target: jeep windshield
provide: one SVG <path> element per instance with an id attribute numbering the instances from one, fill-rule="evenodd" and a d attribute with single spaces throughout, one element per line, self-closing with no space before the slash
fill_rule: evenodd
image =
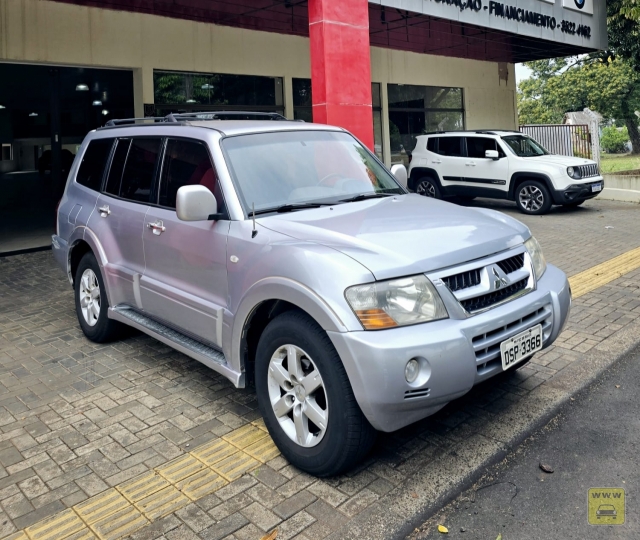
<path id="1" fill-rule="evenodd" d="M 550 154 L 542 146 L 530 137 L 522 136 L 506 136 L 501 138 L 515 154 L 520 157 L 532 157 L 546 155 Z"/>
<path id="2" fill-rule="evenodd" d="M 275 212 L 282 208 L 300 210 L 327 204 L 335 204 L 361 200 L 371 197 L 405 193 L 393 177 L 364 146 L 348 133 L 327 131 L 300 130 L 241 135 L 224 138 L 222 144 L 231 174 L 245 210 L 249 213 L 255 204 L 256 213 Z"/>

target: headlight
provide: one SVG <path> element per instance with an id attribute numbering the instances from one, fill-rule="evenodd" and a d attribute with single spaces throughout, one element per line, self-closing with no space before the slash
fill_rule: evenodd
<path id="1" fill-rule="evenodd" d="M 346 299 L 365 329 L 370 330 L 383 329 L 420 323 L 447 318 L 448 314 L 440 297 L 432 283 L 423 275 L 408 277 L 350 287 L 345 292 Z"/>
<path id="2" fill-rule="evenodd" d="M 535 238 L 532 235 L 524 244 L 531 258 L 536 279 L 539 280 L 542 276 L 546 270 L 547 265 L 541 248 L 539 244 Z"/>
<path id="3" fill-rule="evenodd" d="M 568 167 L 567 170 L 567 174 L 572 178 L 576 179 L 580 179 L 581 177 L 580 169 L 572 167 Z"/>

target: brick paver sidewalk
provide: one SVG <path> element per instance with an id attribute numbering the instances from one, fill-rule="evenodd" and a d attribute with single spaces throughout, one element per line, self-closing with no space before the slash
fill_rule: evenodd
<path id="1" fill-rule="evenodd" d="M 238 429 L 260 421 L 254 393 L 237 389 L 209 369 L 143 334 L 106 346 L 91 343 L 81 335 L 74 311 L 72 291 L 48 252 L 0 259 L 0 539 L 100 495 L 116 486 L 121 494 L 127 481 L 163 467 L 174 458 L 198 456 L 197 449 L 213 441 L 228 441 Z M 464 450 L 467 442 L 481 439 L 496 445 L 503 441 L 496 427 L 505 415 L 526 403 L 532 391 L 584 356 L 615 333 L 623 330 L 640 318 L 640 271 L 635 271 L 575 301 L 568 328 L 554 346 L 534 358 L 526 368 L 492 379 L 434 416 L 395 433 L 381 435 L 369 460 L 347 476 L 320 481 L 295 469 L 279 456 L 204 496 L 181 499 L 180 508 L 163 517 L 156 511 L 151 522 L 133 535 L 142 538 L 216 538 L 257 539 L 275 527 L 279 538 L 319 539 L 344 529 L 357 515 L 385 520 L 385 500 L 411 488 L 412 478 Z M 595 200 L 576 210 L 557 210 L 546 216 L 525 219 L 505 203 L 489 204 L 526 222 L 543 245 L 547 259 L 572 275 L 640 245 L 637 221 L 639 206 Z M 439 487 L 429 486 L 437 497 Z M 139 510 L 148 517 L 149 508 Z"/>

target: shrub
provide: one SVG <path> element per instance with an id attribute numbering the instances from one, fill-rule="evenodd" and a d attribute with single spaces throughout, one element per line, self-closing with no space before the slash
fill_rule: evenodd
<path id="1" fill-rule="evenodd" d="M 613 126 L 603 128 L 600 142 L 603 150 L 608 153 L 623 153 L 626 149 L 625 145 L 629 142 L 628 132 L 626 127 L 619 129 Z"/>

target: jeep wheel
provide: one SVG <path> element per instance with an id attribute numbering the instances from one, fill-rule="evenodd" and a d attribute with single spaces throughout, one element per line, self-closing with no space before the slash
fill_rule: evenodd
<path id="1" fill-rule="evenodd" d="M 365 456 L 374 442 L 376 433 L 362 413 L 356 401 L 347 375 L 341 360 L 326 333 L 309 317 L 299 312 L 291 311 L 279 316 L 269 323 L 259 341 L 256 357 L 255 376 L 259 407 L 271 436 L 285 458 L 296 467 L 316 476 L 332 476 L 349 469 Z"/>
<path id="2" fill-rule="evenodd" d="M 113 340 L 120 334 L 124 326 L 117 322 L 108 318 L 107 313 L 109 307 L 100 268 L 94 254 L 89 252 L 83 256 L 77 268 L 74 283 L 76 312 L 82 330 L 86 337 L 92 341 L 99 343 Z"/>
<path id="3" fill-rule="evenodd" d="M 550 194 L 546 186 L 539 181 L 528 180 L 521 183 L 517 188 L 515 199 L 517 205 L 520 211 L 526 214 L 533 215 L 541 215 L 547 213 L 552 206 L 552 202 Z"/>
<path id="4" fill-rule="evenodd" d="M 415 191 L 417 194 L 432 198 L 441 198 L 439 189 L 437 185 L 433 179 L 429 177 L 423 177 L 418 180 Z"/>

